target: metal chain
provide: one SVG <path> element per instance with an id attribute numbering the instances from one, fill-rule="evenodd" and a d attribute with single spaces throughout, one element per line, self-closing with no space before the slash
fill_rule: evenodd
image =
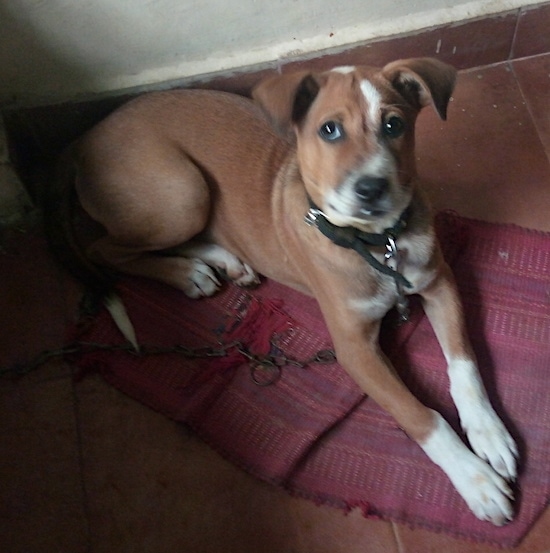
<path id="1" fill-rule="evenodd" d="M 8 375 L 15 376 L 23 376 L 35 370 L 49 361 L 71 355 L 79 355 L 101 351 L 122 351 L 138 357 L 175 353 L 189 359 L 201 359 L 227 356 L 231 350 L 235 350 L 249 361 L 250 372 L 253 382 L 259 386 L 267 386 L 276 382 L 282 376 L 282 367 L 291 366 L 302 368 L 314 364 L 330 364 L 336 362 L 336 356 L 333 350 L 329 349 L 320 350 L 308 359 L 299 360 L 289 357 L 282 352 L 278 354 L 257 355 L 249 351 L 242 342 L 236 341 L 226 344 L 221 344 L 217 347 L 209 346 L 195 348 L 179 345 L 167 347 L 147 345 L 141 346 L 138 352 L 130 343 L 117 345 L 78 341 L 61 348 L 43 351 L 28 364 L 17 364 L 13 367 L 0 369 L 0 378 Z"/>

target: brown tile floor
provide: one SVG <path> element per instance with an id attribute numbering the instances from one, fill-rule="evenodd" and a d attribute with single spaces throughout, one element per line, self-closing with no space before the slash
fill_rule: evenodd
<path id="1" fill-rule="evenodd" d="M 313 505 L 250 478 L 220 458 L 181 427 L 125 397 L 94 376 L 75 382 L 67 365 L 53 362 L 20 380 L 0 379 L 0 535 L 1 551 L 8 553 L 170 553 L 183 551 L 197 553 L 283 553 L 393 553 L 488 553 L 496 550 L 381 521 L 364 520 L 357 511 L 347 516 L 331 509 Z M 418 125 L 418 165 L 437 208 L 453 208 L 465 215 L 550 231 L 550 55 L 462 73 L 446 124 L 426 109 Z M 63 343 L 63 325 L 73 316 L 78 289 L 53 266 L 42 241 L 29 234 L 14 233 L 4 239 L 5 252 L 0 255 L 0 280 L 3 292 L 0 298 L 0 366 L 26 360 L 42 349 Z M 524 553 L 550 553 L 550 514 L 548 510 L 518 550 Z"/>

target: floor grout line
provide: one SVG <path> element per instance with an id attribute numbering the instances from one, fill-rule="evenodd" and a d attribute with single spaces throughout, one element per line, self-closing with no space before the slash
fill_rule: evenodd
<path id="1" fill-rule="evenodd" d="M 512 74 L 516 82 L 522 98 L 533 125 L 536 131 L 542 146 L 550 164 L 550 151 L 546 146 L 540 127 L 537 123 L 537 119 L 534 112 L 533 107 L 526 94 L 525 93 L 525 86 L 518 74 L 515 66 L 516 62 L 519 62 L 532 59 L 534 57 L 541 57 L 545 55 L 550 58 L 550 54 L 549 53 L 539 56 L 532 56 L 518 60 L 512 60 L 508 62 Z"/>
<path id="2" fill-rule="evenodd" d="M 395 545 L 396 543 L 398 553 L 406 553 L 405 547 L 401 539 L 398 526 L 395 522 L 392 521 L 391 523 L 393 535 L 394 535 Z"/>

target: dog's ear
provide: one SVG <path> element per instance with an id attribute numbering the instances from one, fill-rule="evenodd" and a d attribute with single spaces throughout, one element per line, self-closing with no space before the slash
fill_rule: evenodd
<path id="1" fill-rule="evenodd" d="M 252 91 L 252 97 L 263 109 L 279 132 L 287 132 L 292 124 L 298 124 L 302 121 L 318 93 L 320 88 L 320 84 L 315 76 L 306 71 L 270 77 L 260 82 Z"/>
<path id="2" fill-rule="evenodd" d="M 397 90 L 413 105 L 419 109 L 432 103 L 441 119 L 445 120 L 447 115 L 447 107 L 454 88 L 456 77 L 456 70 L 451 66 L 433 58 L 416 58 L 412 59 L 400 60 L 388 64 L 381 71 Z"/>

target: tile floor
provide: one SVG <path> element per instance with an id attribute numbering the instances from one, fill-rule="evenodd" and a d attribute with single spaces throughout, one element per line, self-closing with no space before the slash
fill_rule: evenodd
<path id="1" fill-rule="evenodd" d="M 130 400 L 93 375 L 77 381 L 68 365 L 52 362 L 20 379 L 0 378 L 0 549 L 6 553 L 234 553 L 310 553 L 487 553 L 498 550 L 382 521 L 366 520 L 356 511 L 345 517 L 339 511 L 317 506 L 252 479 L 217 456 L 182 427 Z M 463 215 L 550 231 L 550 54 L 461 73 L 447 123 L 442 123 L 427 109 L 418 122 L 418 170 L 425 180 L 436 208 L 453 208 Z M 0 280 L 4 292 L 0 296 L 0 367 L 26 361 L 37 352 L 63 343 L 63 327 L 74 316 L 78 287 L 54 266 L 39 235 L 14 232 L 4 236 L 0 258 Z M 549 509 L 517 550 L 523 553 L 550 553 L 550 513 Z"/>

